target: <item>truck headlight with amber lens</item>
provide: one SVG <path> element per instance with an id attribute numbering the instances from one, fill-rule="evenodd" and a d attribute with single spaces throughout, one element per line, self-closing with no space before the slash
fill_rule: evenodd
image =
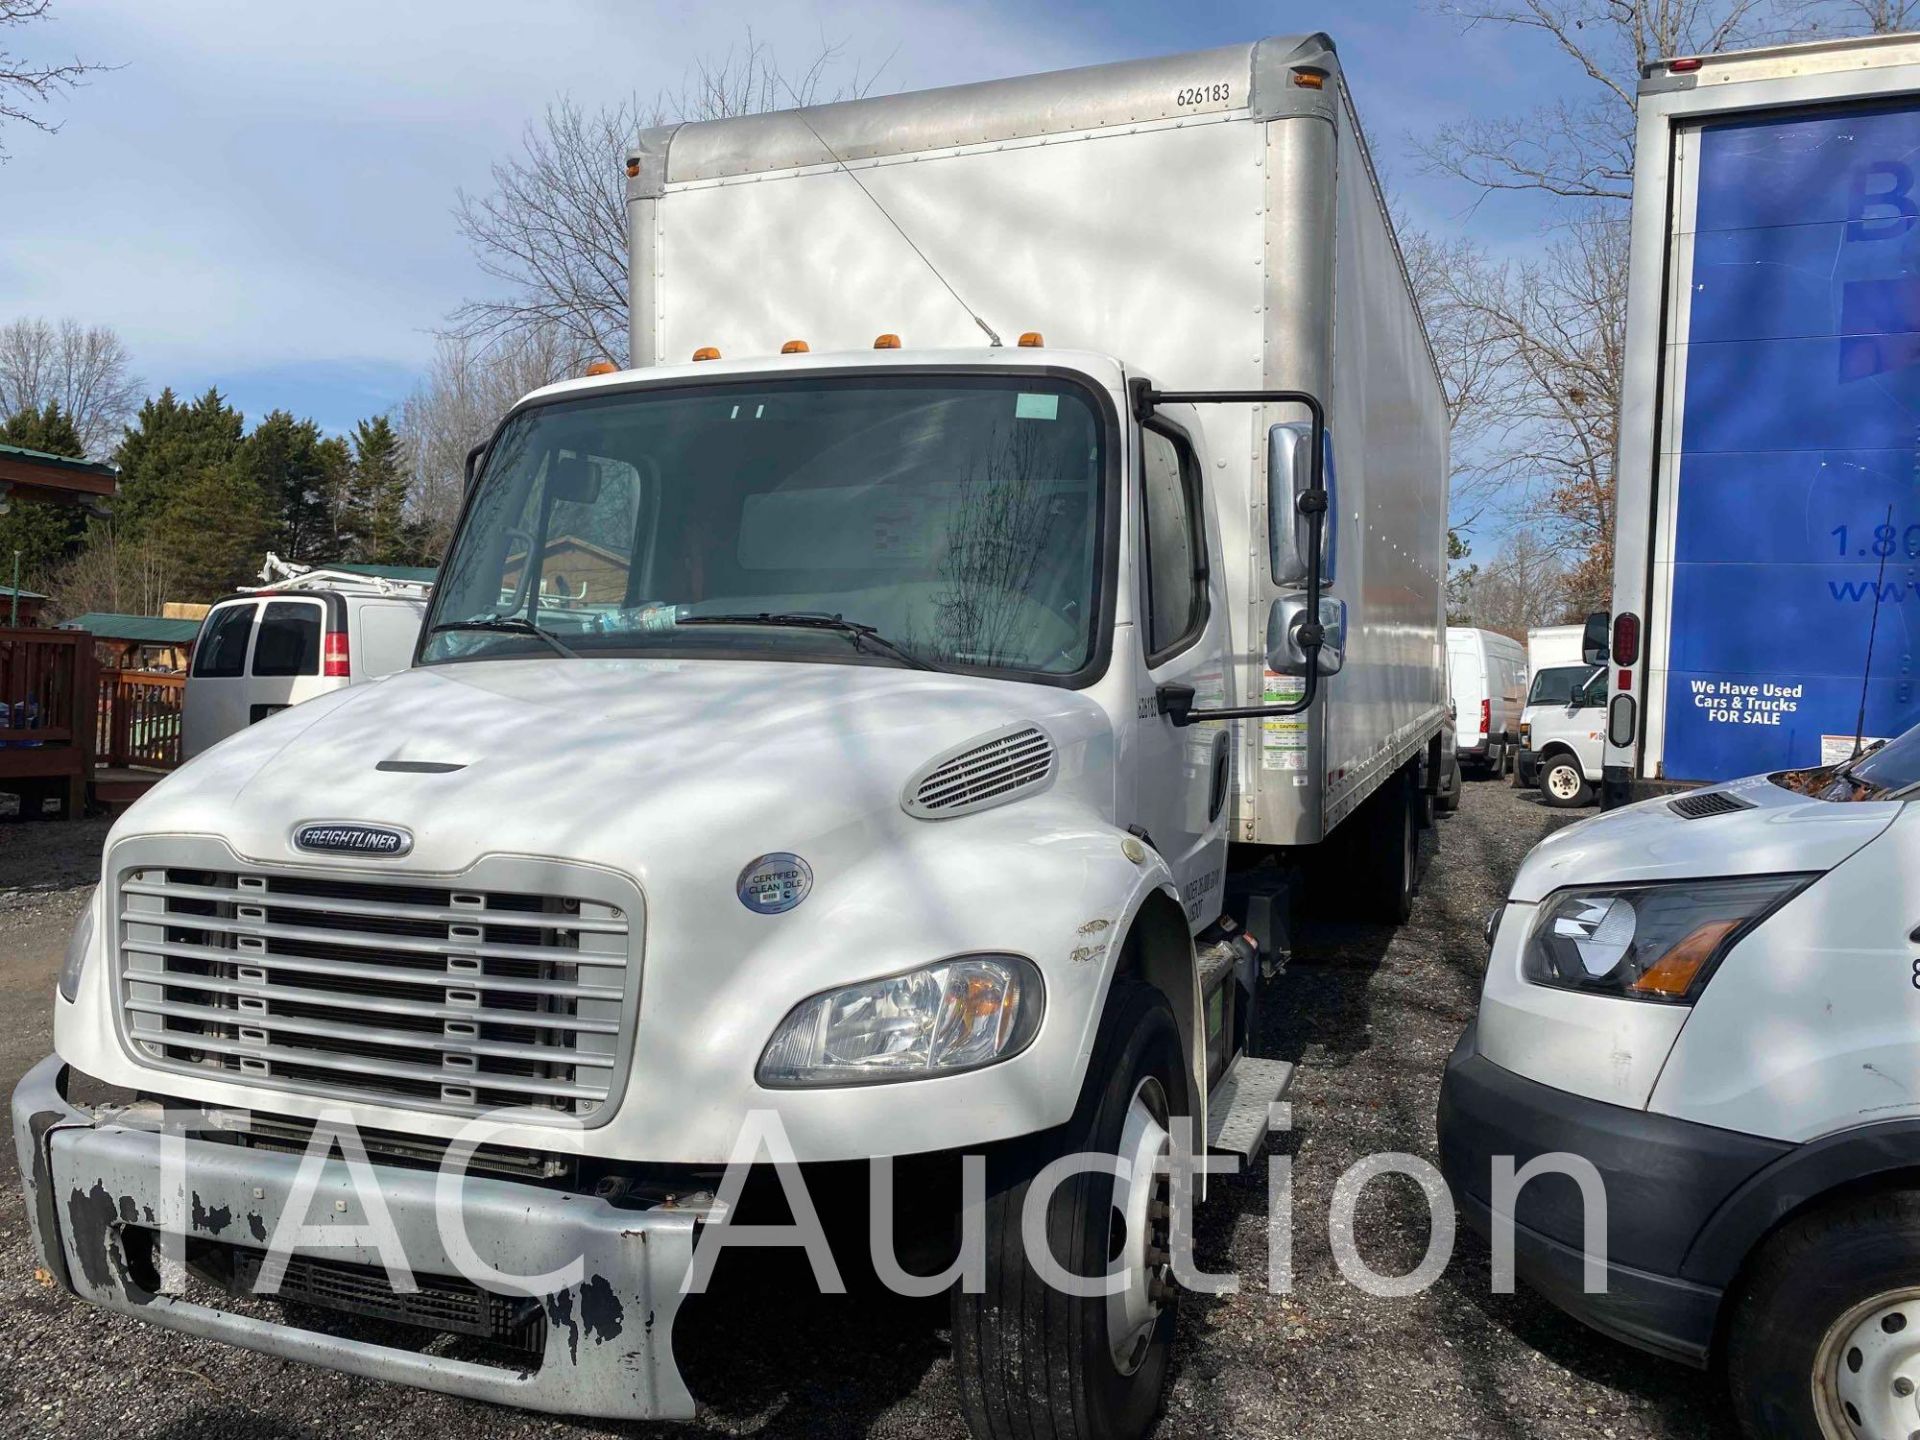
<path id="1" fill-rule="evenodd" d="M 1038 1029 L 1045 1001 L 1039 971 L 1025 958 L 995 954 L 956 957 L 904 973 L 816 995 L 796 1006 L 777 1027 L 756 1069 L 759 1083 L 770 1088 L 832 1086 L 914 1079 L 963 1072 L 1009 1058 L 1027 1047 Z"/>
<path id="2" fill-rule="evenodd" d="M 1742 936 L 1817 877 L 1790 875 L 1670 882 L 1647 885 L 1569 889 L 1550 896 L 1539 908 L 1522 956 L 1522 977 L 1535 984 L 1662 1003 L 1692 1004 L 1722 958 Z"/>

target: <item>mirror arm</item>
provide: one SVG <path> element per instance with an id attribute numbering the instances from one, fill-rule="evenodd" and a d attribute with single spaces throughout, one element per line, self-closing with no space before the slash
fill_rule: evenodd
<path id="1" fill-rule="evenodd" d="M 1309 486 L 1297 499 L 1298 511 L 1307 518 L 1309 537 L 1306 613 L 1309 619 L 1299 627 L 1298 636 L 1305 658 L 1304 686 L 1300 696 L 1286 704 L 1209 710 L 1187 710 L 1183 718 L 1167 710 L 1176 727 L 1204 721 L 1287 717 L 1308 712 L 1318 697 L 1319 656 L 1326 634 L 1318 622 L 1321 593 L 1322 551 L 1327 505 L 1324 470 L 1326 423 L 1324 406 L 1317 397 L 1305 391 L 1281 390 L 1223 391 L 1156 391 L 1145 378 L 1135 378 L 1128 383 L 1136 421 L 1146 423 L 1160 404 L 1297 404 L 1307 409 L 1311 420 Z"/>

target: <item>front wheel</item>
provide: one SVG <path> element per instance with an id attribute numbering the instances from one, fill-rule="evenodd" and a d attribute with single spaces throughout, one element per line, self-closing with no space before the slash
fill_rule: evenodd
<path id="1" fill-rule="evenodd" d="M 1907 1440 L 1920 1426 L 1920 1193 L 1890 1192 L 1814 1213 L 1785 1227 L 1759 1254 L 1735 1298 L 1728 1334 L 1728 1376 L 1736 1412 L 1751 1437 L 1807 1437 L 1811 1440 Z"/>
<path id="2" fill-rule="evenodd" d="M 985 1219 L 986 1281 L 983 1294 L 952 1293 L 952 1330 L 960 1403 L 969 1431 L 979 1440 L 1131 1440 L 1149 1431 L 1160 1410 L 1174 1330 L 1176 1294 L 1170 1270 L 1168 1177 L 1156 1165 L 1170 1153 L 1170 1124 L 1190 1111 L 1178 1033 L 1171 1010 L 1158 991 L 1125 979 L 1117 981 L 1099 1032 L 1081 1101 L 1071 1122 L 1044 1141 L 1015 1147 L 991 1158 Z M 1123 1165 L 1073 1174 L 1055 1188 L 1047 1204 L 1045 1230 L 1054 1263 L 1075 1277 L 1109 1277 L 1113 1294 L 1076 1297 L 1045 1283 L 1025 1250 L 1022 1218 L 1037 1175 L 1052 1158 L 1081 1153 L 1120 1159 Z"/>
<path id="3" fill-rule="evenodd" d="M 1546 803 L 1556 808 L 1574 808 L 1586 805 L 1591 800 L 1591 790 L 1577 761 L 1567 755 L 1557 755 L 1541 763 L 1540 788 Z"/>

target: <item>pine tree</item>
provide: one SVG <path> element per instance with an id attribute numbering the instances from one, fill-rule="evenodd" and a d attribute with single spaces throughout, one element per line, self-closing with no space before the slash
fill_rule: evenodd
<path id="1" fill-rule="evenodd" d="M 6 513 L 0 515 L 0 584 L 11 585 L 14 552 L 19 552 L 22 588 L 43 584 L 51 572 L 77 552 L 84 538 L 86 514 L 80 507 L 59 502 L 29 499 L 17 491 L 7 497 Z M 24 409 L 0 424 L 0 443 L 70 458 L 84 458 L 85 449 L 70 419 L 55 401 L 49 401 L 43 409 Z"/>
<path id="2" fill-rule="evenodd" d="M 362 562 L 381 564 L 412 564 L 418 559 L 419 537 L 406 515 L 407 479 L 397 435 L 385 415 L 359 422 L 352 437 L 354 456 L 345 516 L 352 556 Z"/>
<path id="3" fill-rule="evenodd" d="M 205 464 L 190 473 L 173 477 L 166 505 L 144 532 L 156 542 L 178 587 L 174 598 L 189 601 L 215 601 L 255 577 L 272 531 L 272 519 L 258 485 L 231 459 L 224 463 Z"/>
<path id="4" fill-rule="evenodd" d="M 259 490 L 272 522 L 269 546 L 285 560 L 310 565 L 320 564 L 335 557 L 327 491 L 328 455 L 317 425 L 311 420 L 296 421 L 290 413 L 278 409 L 265 417 L 241 445 L 236 459 L 241 471 Z"/>
<path id="5" fill-rule="evenodd" d="M 114 506 L 116 522 L 126 534 L 136 533 L 155 521 L 167 509 L 175 489 L 198 478 L 208 466 L 230 466 L 241 447 L 245 420 L 212 388 L 193 403 L 182 403 L 169 388 L 143 405 L 134 425 L 129 427 L 113 459 L 122 473 Z"/>

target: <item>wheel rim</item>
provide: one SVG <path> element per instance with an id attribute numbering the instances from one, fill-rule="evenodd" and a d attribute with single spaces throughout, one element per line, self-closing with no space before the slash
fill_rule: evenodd
<path id="1" fill-rule="evenodd" d="M 1122 1375 L 1133 1375 L 1147 1358 L 1161 1313 L 1171 1298 L 1169 1175 L 1163 1163 L 1170 1153 L 1165 1091 L 1156 1077 L 1146 1076 L 1138 1084 L 1128 1108 L 1118 1149 L 1126 1173 L 1115 1177 L 1109 1228 L 1109 1274 L 1126 1277 L 1107 1297 L 1107 1331 L 1114 1363 Z"/>
<path id="2" fill-rule="evenodd" d="M 1546 784 L 1550 794 L 1559 799 L 1570 800 L 1576 796 L 1581 782 L 1578 774 L 1570 765 L 1558 764 L 1549 769 L 1546 779 Z"/>
<path id="3" fill-rule="evenodd" d="M 1813 1376 L 1814 1406 L 1825 1440 L 1906 1440 L 1920 1430 L 1920 1286 L 1882 1293 L 1855 1306 L 1829 1327 L 1816 1354 Z"/>

